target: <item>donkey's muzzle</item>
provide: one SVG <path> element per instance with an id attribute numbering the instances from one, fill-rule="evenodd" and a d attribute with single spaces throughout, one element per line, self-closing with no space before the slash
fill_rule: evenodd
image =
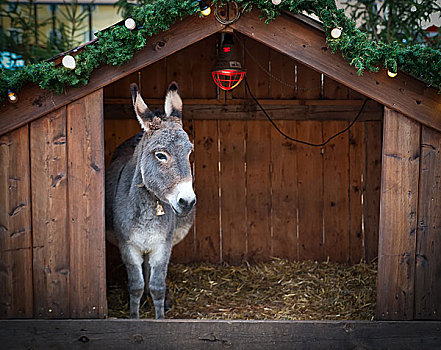
<path id="1" fill-rule="evenodd" d="M 179 198 L 178 202 L 179 208 L 180 209 L 178 214 L 181 216 L 183 216 L 187 215 L 194 206 L 196 203 L 196 197 L 194 197 L 189 199 L 187 198 Z"/>
<path id="2" fill-rule="evenodd" d="M 169 203 L 171 204 L 173 209 L 178 216 L 185 216 L 191 211 L 194 206 L 196 202 L 196 196 L 193 189 L 191 180 L 187 181 L 184 181 L 178 184 L 170 196 Z"/>
<path id="3" fill-rule="evenodd" d="M 196 197 L 193 198 L 189 200 L 189 199 L 180 198 L 178 201 L 179 208 L 180 208 L 183 213 L 188 214 L 188 213 L 194 206 L 196 202 Z"/>

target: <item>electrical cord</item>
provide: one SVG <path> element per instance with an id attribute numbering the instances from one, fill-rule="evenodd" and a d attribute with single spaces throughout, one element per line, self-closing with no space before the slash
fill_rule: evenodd
<path id="1" fill-rule="evenodd" d="M 236 33 L 237 32 L 233 32 L 234 37 L 235 37 L 241 46 L 255 64 L 268 76 L 281 84 L 291 88 L 296 88 L 296 85 L 294 84 L 289 83 L 276 76 L 269 71 L 260 64 L 251 53 L 241 39 Z"/>
<path id="2" fill-rule="evenodd" d="M 353 126 L 360 116 L 367 102 L 371 98 L 366 98 L 363 103 L 359 111 L 355 117 L 346 128 L 345 128 L 328 138 L 325 142 L 319 143 L 313 143 L 306 141 L 300 140 L 289 136 L 283 132 L 269 115 L 253 94 L 245 76 L 245 84 L 249 94 L 264 114 L 269 121 L 278 132 L 283 136 L 291 141 L 310 146 L 317 147 L 322 147 L 338 136 L 346 132 Z"/>

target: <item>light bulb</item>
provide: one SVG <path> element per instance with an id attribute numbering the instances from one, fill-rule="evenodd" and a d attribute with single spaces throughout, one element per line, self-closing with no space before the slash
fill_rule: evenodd
<path id="1" fill-rule="evenodd" d="M 209 7 L 205 8 L 207 9 L 201 11 L 201 13 L 205 16 L 209 16 L 211 12 L 211 8 Z"/>
<path id="2" fill-rule="evenodd" d="M 9 102 L 14 103 L 16 103 L 18 101 L 18 97 L 13 91 L 9 90 L 8 91 L 8 98 Z"/>
<path id="3" fill-rule="evenodd" d="M 67 68 L 72 70 L 75 69 L 76 65 L 76 62 L 74 57 L 70 55 L 67 55 L 63 57 L 62 62 L 63 66 Z"/>
<path id="4" fill-rule="evenodd" d="M 331 29 L 331 37 L 335 39 L 337 39 L 341 36 L 342 32 L 342 29 L 338 27 Z"/>
<path id="5" fill-rule="evenodd" d="M 388 76 L 392 78 L 396 77 L 398 73 L 397 72 L 393 72 L 389 70 L 387 72 Z"/>
<path id="6" fill-rule="evenodd" d="M 281 2 L 281 0 L 272 0 L 272 3 L 275 5 L 279 5 Z"/>
<path id="7" fill-rule="evenodd" d="M 127 18 L 124 23 L 127 29 L 132 30 L 136 28 L 136 22 L 131 18 Z"/>
<path id="8" fill-rule="evenodd" d="M 206 16 L 210 15 L 211 11 L 211 9 L 203 0 L 199 0 L 199 5 L 201 13 L 205 16 Z"/>

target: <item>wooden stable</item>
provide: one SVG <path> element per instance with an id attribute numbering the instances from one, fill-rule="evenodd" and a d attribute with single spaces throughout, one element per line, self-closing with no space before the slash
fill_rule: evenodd
<path id="1" fill-rule="evenodd" d="M 369 260 L 376 258 L 378 246 L 379 194 L 381 171 L 381 144 L 383 107 L 371 100 L 364 109 L 360 121 L 350 130 L 325 147 L 302 146 L 286 139 L 274 129 L 247 94 L 244 83 L 230 93 L 218 92 L 209 72 L 214 61 L 219 34 L 215 34 L 104 88 L 105 164 L 109 164 L 114 150 L 121 142 L 141 130 L 134 114 L 128 87 L 131 81 L 139 83 L 143 95 L 153 109 L 162 107 L 165 89 L 170 81 L 178 80 L 184 103 L 184 125 L 194 143 L 194 174 L 198 204 L 195 227 L 183 242 L 174 248 L 173 260 L 177 262 L 203 261 L 236 263 L 267 260 L 276 257 L 298 260 L 312 259 L 322 261 L 357 262 L 365 258 Z M 313 142 L 320 142 L 346 127 L 360 110 L 363 96 L 294 60 L 252 39 L 237 36 L 236 43 L 244 53 L 243 60 L 248 71 L 248 82 L 254 94 L 271 114 L 281 128 L 289 135 Z M 271 69 L 271 74 L 292 83 L 289 87 L 268 76 L 259 66 Z M 184 64 L 192 56 L 191 64 Z"/>
<path id="2" fill-rule="evenodd" d="M 130 103 L 129 84 L 136 81 L 151 109 L 162 107 L 166 86 L 172 80 L 177 80 L 184 102 L 184 125 L 195 145 L 193 164 L 198 201 L 196 221 L 193 229 L 184 241 L 174 248 L 172 259 L 177 262 L 203 261 L 236 263 L 267 260 L 274 256 L 296 260 L 330 260 L 349 263 L 378 258 L 377 320 L 441 320 L 441 306 L 441 222 L 438 213 L 441 209 L 441 94 L 402 72 L 392 80 L 383 72 L 358 75 L 339 54 L 328 51 L 320 26 L 306 18 L 285 13 L 269 25 L 265 25 L 256 12 L 243 14 L 231 27 L 236 33 L 236 45 L 241 46 L 248 81 L 252 91 L 280 127 L 289 135 L 312 142 L 321 142 L 346 127 L 359 111 L 365 98 L 370 97 L 357 124 L 322 148 L 299 145 L 287 140 L 276 132 L 247 94 L 243 84 L 230 93 L 218 92 L 210 75 L 222 26 L 211 16 L 206 18 L 190 17 L 148 40 L 149 44 L 122 67 L 102 66 L 94 72 L 88 85 L 80 89 L 69 88 L 61 96 L 31 85 L 20 91 L 18 104 L 0 103 L 0 318 L 104 318 L 107 312 L 105 264 L 104 174 L 113 150 L 123 140 L 139 131 Z M 27 328 L 27 323 L 14 323 L 14 327 Z M 161 323 L 148 323 L 149 327 L 161 327 Z M 8 329 L 8 321 L 1 321 L 2 328 Z M 415 322 L 416 327 L 424 328 L 424 323 Z M 439 322 L 429 324 L 439 330 Z"/>

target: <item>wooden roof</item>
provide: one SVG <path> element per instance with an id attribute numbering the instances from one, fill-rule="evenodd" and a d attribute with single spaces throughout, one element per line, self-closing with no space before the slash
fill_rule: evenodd
<path id="1" fill-rule="evenodd" d="M 424 124 L 441 131 L 441 96 L 436 89 L 428 87 L 423 82 L 402 72 L 395 78 L 389 78 L 385 72 L 364 72 L 362 76 L 358 76 L 355 68 L 350 66 L 339 53 L 332 54 L 326 45 L 324 31 L 311 21 L 298 19 L 300 17 L 285 13 L 267 26 L 256 11 L 244 14 L 231 27 L 235 30 L 256 40 L 306 65 L 384 105 Z M 67 88 L 65 94 L 57 95 L 54 91 L 44 90 L 32 85 L 24 88 L 20 91 L 18 103 L 14 104 L 3 101 L 0 106 L 0 134 L 7 132 L 95 91 L 215 33 L 225 28 L 212 16 L 202 18 L 192 16 L 177 22 L 167 31 L 156 35 L 148 39 L 146 47 L 134 54 L 134 58 L 120 67 L 105 65 L 95 70 L 92 74 L 88 85 L 80 88 Z"/>

